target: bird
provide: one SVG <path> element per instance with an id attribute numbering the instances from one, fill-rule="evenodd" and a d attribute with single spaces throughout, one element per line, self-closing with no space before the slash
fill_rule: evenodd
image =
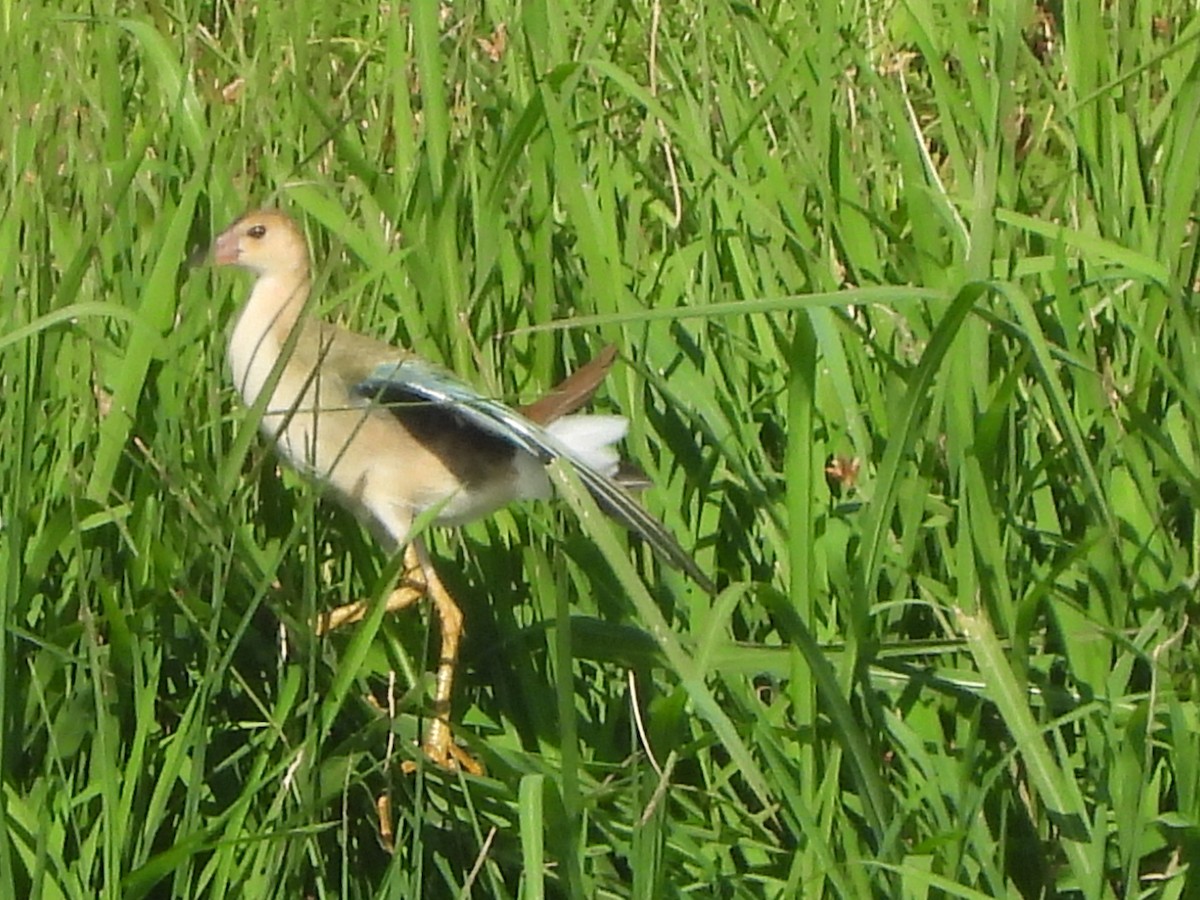
<path id="1" fill-rule="evenodd" d="M 450 726 L 451 697 L 464 622 L 460 607 L 439 578 L 415 521 L 452 526 L 483 517 L 514 500 L 548 498 L 553 490 L 545 467 L 559 459 L 569 464 L 603 510 L 644 539 L 664 562 L 686 573 L 708 593 L 716 586 L 661 522 L 650 514 L 618 479 L 622 462 L 615 446 L 625 435 L 629 422 L 622 416 L 573 413 L 611 363 L 611 351 L 559 392 L 519 411 L 484 395 L 443 368 L 405 349 L 320 319 L 309 310 L 312 289 L 309 247 L 302 231 L 290 216 L 278 209 L 261 209 L 244 214 L 217 236 L 208 253 L 215 266 L 245 269 L 254 276 L 253 286 L 232 327 L 226 350 L 234 386 L 248 408 L 268 394 L 259 428 L 289 464 L 316 481 L 372 531 L 389 552 L 405 552 L 400 584 L 384 601 L 389 612 L 400 611 L 428 595 L 439 622 L 440 648 L 431 719 L 421 749 L 438 766 L 478 773 L 483 769 L 452 737 Z M 369 606 L 363 601 L 336 608 L 320 616 L 314 628 L 320 634 L 363 617 Z"/>

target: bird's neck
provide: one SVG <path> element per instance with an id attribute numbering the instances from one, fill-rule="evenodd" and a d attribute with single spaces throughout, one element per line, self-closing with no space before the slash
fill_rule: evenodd
<path id="1" fill-rule="evenodd" d="M 309 278 L 306 269 L 259 276 L 229 338 L 229 358 L 235 384 L 247 402 L 252 404 L 267 380 L 270 372 L 293 331 L 303 318 L 310 290 Z"/>
<path id="2" fill-rule="evenodd" d="M 256 281 L 243 313 L 243 317 L 249 316 L 280 339 L 285 339 L 299 321 L 305 310 L 310 291 L 310 281 L 307 268 L 263 275 Z"/>

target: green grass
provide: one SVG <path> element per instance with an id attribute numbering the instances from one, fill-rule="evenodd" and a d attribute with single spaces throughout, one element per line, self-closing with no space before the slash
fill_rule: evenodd
<path id="1" fill-rule="evenodd" d="M 1200 172 L 1200 20 L 1185 0 L 1034 5 L 1019 0 L 645 4 L 75 3 L 0 4 L 0 491 L 0 897 L 1044 897 L 1199 897 L 1190 868 L 1200 863 L 1200 737 L 1197 564 L 1200 547 L 1200 330 L 1196 206 Z M 457 737 L 488 765 L 486 778 L 401 770 L 427 717 L 431 654 L 428 615 L 388 616 L 318 641 L 305 626 L 320 609 L 386 591 L 397 570 L 355 522 L 278 464 L 236 401 L 224 369 L 224 336 L 247 282 L 184 261 L 248 205 L 288 208 L 311 234 L 323 314 L 419 350 L 514 403 L 537 395 L 609 341 L 623 353 L 596 405 L 632 418 L 627 450 L 655 482 L 644 498 L 723 587 L 711 598 L 604 522 L 563 472 L 564 502 L 517 507 L 433 541 L 441 573 L 466 607 L 468 631 L 454 711 Z M 378 798 L 389 798 L 395 853 L 382 847 Z M 856 480 L 825 473 L 836 457 Z"/>

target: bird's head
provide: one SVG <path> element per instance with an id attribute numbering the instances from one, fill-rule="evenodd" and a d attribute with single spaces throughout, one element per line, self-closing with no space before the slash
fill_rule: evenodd
<path id="1" fill-rule="evenodd" d="M 251 271 L 260 276 L 307 270 L 308 265 L 308 251 L 304 237 L 294 222 L 283 213 L 272 210 L 259 210 L 243 215 L 218 236 L 212 247 L 212 258 L 217 265 L 234 265 Z"/>

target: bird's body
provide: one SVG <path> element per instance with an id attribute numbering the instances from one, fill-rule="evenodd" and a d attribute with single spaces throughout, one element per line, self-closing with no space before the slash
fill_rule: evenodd
<path id="1" fill-rule="evenodd" d="M 383 531 L 394 545 L 404 544 L 414 517 L 436 506 L 438 524 L 456 524 L 485 515 L 522 494 L 520 469 L 514 449 L 497 439 L 480 443 L 469 457 L 454 454 L 455 438 L 462 439 L 451 416 L 412 399 L 409 410 L 362 395 L 353 388 L 367 379 L 371 369 L 363 365 L 377 341 L 313 320 L 298 321 L 289 365 L 280 372 L 260 424 L 292 465 L 331 488 L 340 500 L 364 520 Z M 272 362 L 287 350 L 288 331 L 270 329 L 251 353 L 230 353 L 234 379 L 246 403 L 252 406 L 270 379 Z M 234 332 L 234 344 L 246 333 L 244 315 Z M 441 430 L 427 421 L 435 417 L 447 419 Z"/>
<path id="2" fill-rule="evenodd" d="M 617 416 L 562 415 L 579 404 L 547 398 L 527 409 L 539 422 L 481 395 L 448 373 L 410 353 L 311 316 L 307 309 L 311 287 L 307 242 L 295 224 L 282 213 L 266 210 L 244 215 L 217 238 L 212 250 L 216 263 L 249 269 L 258 279 L 233 328 L 229 344 L 229 362 L 235 386 L 248 406 L 263 405 L 261 428 L 292 464 L 324 485 L 393 547 L 406 546 L 408 569 L 405 582 L 387 598 L 388 610 L 402 609 L 427 592 L 432 596 L 441 621 L 442 643 L 435 696 L 435 719 L 425 743 L 426 754 L 441 764 L 475 767 L 451 742 L 448 724 L 449 701 L 462 623 L 461 611 L 442 585 L 412 529 L 415 518 L 428 512 L 437 524 L 456 524 L 478 518 L 515 499 L 546 497 L 551 492 L 545 466 L 556 459 L 568 460 L 601 507 L 646 539 L 659 555 L 711 590 L 711 583 L 668 531 L 613 479 L 620 461 L 612 445 L 624 436 L 628 422 Z M 324 631 L 362 616 L 366 606 L 361 603 L 335 609 L 321 620 Z M 591 393 L 576 383 L 570 393 L 583 399 Z"/>
<path id="3" fill-rule="evenodd" d="M 293 466 L 323 482 L 348 507 L 396 547 L 405 544 L 414 518 L 432 508 L 435 523 L 452 526 L 479 518 L 514 500 L 549 497 L 550 485 L 542 461 L 402 383 L 366 388 L 379 368 L 413 363 L 435 374 L 436 368 L 386 343 L 306 315 L 310 287 L 307 248 L 295 225 L 277 212 L 254 213 L 251 227 L 268 226 L 270 231 L 257 240 L 274 242 L 270 258 L 278 263 L 259 271 L 259 278 L 232 331 L 229 344 L 229 362 L 235 386 L 249 407 L 275 379 L 260 425 Z M 612 475 L 619 459 L 608 447 L 623 436 L 627 423 L 617 416 L 573 416 L 560 419 L 548 429 L 562 441 L 564 453 Z M 251 217 L 245 217 L 217 241 L 218 262 L 223 245 L 233 259 L 233 238 Z M 236 263 L 245 265 L 244 250 Z"/>

